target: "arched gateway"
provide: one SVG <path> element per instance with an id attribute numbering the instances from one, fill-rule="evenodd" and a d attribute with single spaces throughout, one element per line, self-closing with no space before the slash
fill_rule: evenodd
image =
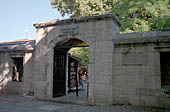
<path id="1" fill-rule="evenodd" d="M 42 99 L 49 99 L 53 98 L 54 88 L 54 84 L 53 86 L 54 80 L 54 57 L 57 53 L 55 51 L 56 46 L 65 42 L 70 42 L 69 45 L 70 47 L 74 46 L 77 42 L 79 43 L 83 42 L 89 45 L 89 62 L 88 66 L 89 80 L 89 93 L 88 102 L 91 104 L 103 103 L 108 104 L 112 104 L 112 73 L 113 47 L 113 41 L 115 36 L 119 31 L 120 24 L 114 15 L 110 14 L 106 14 L 104 15 L 86 17 L 74 18 L 62 20 L 55 20 L 50 22 L 37 24 L 33 25 L 36 27 L 37 31 L 36 43 L 35 58 L 36 75 L 35 78 L 35 97 Z"/>

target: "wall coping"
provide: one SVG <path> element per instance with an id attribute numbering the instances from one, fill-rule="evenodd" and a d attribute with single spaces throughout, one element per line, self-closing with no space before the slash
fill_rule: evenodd
<path id="1" fill-rule="evenodd" d="M 157 44 L 162 43 L 170 43 L 170 31 L 152 31 L 150 32 L 143 32 L 129 33 L 121 34 L 117 34 L 116 38 L 114 38 L 114 44 L 116 45 L 120 45 L 135 44 L 146 44 L 153 43 Z"/>
<path id="2" fill-rule="evenodd" d="M 108 14 L 99 15 L 89 16 L 85 16 L 72 18 L 60 20 L 56 19 L 49 22 L 41 23 L 37 23 L 32 25 L 37 29 L 47 27 L 53 26 L 66 24 L 77 23 L 92 21 L 95 21 L 102 20 L 110 18 L 113 19 L 114 23 L 118 25 L 120 28 L 121 24 L 115 15 L 110 13 L 106 13 Z"/>

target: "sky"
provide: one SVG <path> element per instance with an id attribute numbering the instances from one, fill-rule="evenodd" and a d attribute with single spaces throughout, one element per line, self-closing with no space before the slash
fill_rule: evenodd
<path id="1" fill-rule="evenodd" d="M 61 17 L 60 13 L 56 10 L 58 9 L 53 9 L 50 5 L 50 0 L 1 0 L 0 7 L 0 42 L 17 40 L 22 39 L 35 39 L 36 37 L 36 30 L 33 26 L 33 24 L 43 22 L 47 22 L 56 19 L 64 19 L 69 17 L 70 16 Z"/>

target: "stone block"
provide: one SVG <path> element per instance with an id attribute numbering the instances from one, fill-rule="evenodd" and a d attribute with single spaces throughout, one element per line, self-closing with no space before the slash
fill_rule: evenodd
<path id="1" fill-rule="evenodd" d="M 43 62 L 38 62 L 36 63 L 35 64 L 35 65 L 33 69 L 34 69 L 35 73 L 45 73 L 45 63 Z"/>
<path id="2" fill-rule="evenodd" d="M 24 93 L 31 92 L 29 91 L 33 92 L 34 90 L 34 79 L 27 79 L 27 78 L 23 80 L 24 84 L 23 85 L 23 89 Z"/>
<path id="3" fill-rule="evenodd" d="M 34 80 L 36 81 L 35 84 L 35 97 L 41 99 L 45 99 L 46 95 L 46 84 L 47 86 L 46 81 L 40 81 Z"/>
<path id="4" fill-rule="evenodd" d="M 113 82 L 114 86 L 119 85 L 119 83 L 123 82 L 126 82 L 126 79 L 124 75 L 116 74 L 114 73 L 113 77 L 112 75 L 112 81 L 113 79 L 112 84 Z M 122 84 L 123 84 L 124 83 L 122 83 Z"/>
<path id="5" fill-rule="evenodd" d="M 163 108 L 161 107 L 165 108 L 169 108 L 170 106 L 170 102 L 168 98 L 162 97 L 161 96 L 157 97 L 152 96 L 148 96 L 146 101 L 146 105 L 152 107 L 156 107 Z"/>
<path id="6" fill-rule="evenodd" d="M 139 104 L 139 99 L 137 95 L 129 95 L 128 97 L 128 101 L 129 105 L 133 105 L 138 106 Z"/>
<path id="7" fill-rule="evenodd" d="M 163 108 L 169 109 L 170 105 L 170 98 L 168 98 L 164 96 L 155 96 L 157 97 L 153 96 L 148 96 L 147 99 L 147 105 L 149 106 Z M 152 102 L 153 102 L 153 103 L 152 104 Z"/>
<path id="8" fill-rule="evenodd" d="M 103 29 L 99 28 L 94 30 L 96 31 L 94 32 L 95 34 L 95 41 L 97 42 L 101 42 L 102 41 L 102 37 L 103 33 L 102 35 L 103 31 L 104 33 Z M 106 37 L 105 37 L 106 39 L 108 38 Z"/>
<path id="9" fill-rule="evenodd" d="M 101 21 L 95 21 L 95 29 L 99 29 L 104 28 L 104 26 L 105 20 Z"/>
<path id="10" fill-rule="evenodd" d="M 95 27 L 95 23 L 94 22 L 88 22 L 88 23 L 79 23 L 80 25 L 79 25 L 79 30 L 80 30 L 79 35 L 85 36 L 85 38 L 90 38 L 90 40 L 93 40 L 94 41 L 97 37 L 96 37 L 96 33 L 95 33 L 96 32 L 96 29 L 94 28 Z M 91 37 L 91 38 L 90 37 Z"/>
<path id="11" fill-rule="evenodd" d="M 151 77 L 152 79 L 152 88 L 155 89 L 161 89 L 161 77 L 159 76 L 153 76 Z"/>
<path id="12" fill-rule="evenodd" d="M 9 81 L 5 86 L 4 90 L 5 94 L 14 95 L 22 95 L 23 93 L 23 88 L 22 90 L 23 86 L 23 82 L 15 82 Z"/>
<path id="13" fill-rule="evenodd" d="M 34 74 L 32 73 L 25 73 L 24 71 L 23 78 L 24 79 L 34 79 Z M 30 72 L 31 72 L 31 71 L 30 70 Z"/>
<path id="14" fill-rule="evenodd" d="M 89 50 L 88 56 L 89 60 L 89 64 L 93 64 L 95 61 L 95 55 L 94 51 Z"/>
<path id="15" fill-rule="evenodd" d="M 140 67 L 132 66 L 120 66 L 118 67 L 114 67 L 113 70 L 113 80 L 115 78 L 119 78 L 116 80 L 120 80 L 120 78 L 123 79 L 128 80 L 126 81 L 130 80 L 130 83 L 132 79 L 133 81 L 131 82 L 136 82 L 134 81 L 138 80 L 138 77 L 141 73 Z"/>
<path id="16" fill-rule="evenodd" d="M 113 36 L 117 34 L 114 34 L 117 32 L 113 32 L 113 29 L 109 28 L 110 29 L 106 28 L 108 29 L 102 29 L 101 32 L 102 33 L 101 36 L 101 40 L 106 41 L 110 41 L 108 40 L 112 41 L 113 40 Z"/>
<path id="17" fill-rule="evenodd" d="M 145 96 L 138 95 L 140 96 L 138 96 L 139 102 L 139 104 L 137 105 L 142 106 L 146 106 L 147 97 Z"/>
<path id="18" fill-rule="evenodd" d="M 46 40 L 45 37 L 47 36 L 48 32 L 48 28 L 39 28 L 41 29 L 37 29 L 36 34 L 36 45 L 41 44 L 46 44 Z"/>
<path id="19" fill-rule="evenodd" d="M 112 74 L 108 75 L 106 75 L 102 77 L 100 76 L 95 77 L 95 81 L 94 79 L 95 83 L 102 84 L 111 84 L 112 82 Z"/>
<path id="20" fill-rule="evenodd" d="M 110 52 L 105 53 L 97 52 L 95 52 L 96 57 L 95 58 L 95 59 L 98 63 L 100 59 L 100 62 L 105 63 L 112 63 L 112 61 L 113 57 L 112 59 L 113 53 L 112 52 L 108 53 Z"/>
<path id="21" fill-rule="evenodd" d="M 106 19 L 108 20 L 104 20 L 96 21 L 95 24 L 95 29 L 101 28 L 104 29 L 113 29 L 113 25 L 114 27 L 115 25 L 112 19 Z"/>
<path id="22" fill-rule="evenodd" d="M 33 59 L 33 54 L 31 53 L 26 53 L 24 57 L 24 64 L 26 64 L 31 62 L 35 59 Z"/>
<path id="23" fill-rule="evenodd" d="M 41 59 L 39 58 L 43 58 L 43 56 L 45 56 L 47 52 L 47 45 L 41 44 L 40 44 L 36 46 L 35 55 L 36 53 L 35 57 L 35 61 L 37 61 Z"/>
<path id="24" fill-rule="evenodd" d="M 127 81 L 125 79 L 123 82 L 125 83 L 122 83 L 122 81 L 118 81 L 114 81 L 113 83 L 114 87 L 115 87 L 119 88 L 117 87 L 123 88 L 127 88 Z"/>
<path id="25" fill-rule="evenodd" d="M 95 96 L 98 95 L 108 96 L 111 97 L 112 87 L 111 88 L 112 84 L 105 84 L 95 83 L 94 86 L 94 94 Z"/>
<path id="26" fill-rule="evenodd" d="M 133 66 L 134 65 L 139 66 L 143 65 L 144 61 L 144 56 L 141 54 L 135 54 L 129 53 L 131 54 L 124 54 L 122 60 L 122 64 L 125 65 L 132 65 Z"/>
<path id="27" fill-rule="evenodd" d="M 112 98 L 108 96 L 100 95 L 96 95 L 95 94 L 94 99 L 95 104 L 102 105 L 111 105 L 112 103 Z"/>
<path id="28" fill-rule="evenodd" d="M 92 82 L 89 82 L 88 95 L 88 100 L 90 104 L 94 105 L 95 104 L 94 99 L 94 93 L 95 89 L 93 88 L 95 87 L 94 84 L 96 83 Z"/>
<path id="29" fill-rule="evenodd" d="M 95 65 L 93 64 L 88 64 L 88 79 L 89 83 L 90 83 L 94 82 L 95 76 Z"/>
<path id="30" fill-rule="evenodd" d="M 115 87 L 113 83 L 112 86 L 113 84 L 112 89 L 112 96 L 122 95 L 121 94 L 121 88 L 119 87 Z"/>
<path id="31" fill-rule="evenodd" d="M 104 63 L 96 62 L 95 65 L 95 77 L 103 77 L 109 75 L 113 74 L 112 73 L 112 63 Z"/>
<path id="32" fill-rule="evenodd" d="M 113 56 L 113 66 L 115 67 L 123 65 L 122 64 L 122 54 L 120 53 L 115 53 L 114 51 L 112 58 Z"/>
<path id="33" fill-rule="evenodd" d="M 115 104 L 120 104 L 123 105 L 121 104 L 128 105 L 128 96 L 126 95 L 120 95 L 116 96 L 113 96 L 113 100 L 112 103 Z"/>
<path id="34" fill-rule="evenodd" d="M 116 95 L 118 95 L 116 96 L 121 95 L 128 95 L 128 87 L 118 86 L 120 87 L 115 87 L 112 89 L 113 93 L 111 94 Z"/>
<path id="35" fill-rule="evenodd" d="M 145 88 L 137 88 L 136 91 L 136 95 L 145 96 L 156 96 L 161 94 L 162 93 L 161 89 L 157 89 Z"/>
<path id="36" fill-rule="evenodd" d="M 55 40 L 53 39 L 59 36 L 60 27 L 58 26 L 54 26 L 56 27 L 49 27 L 48 30 L 48 35 L 46 37 L 47 42 L 46 43 L 47 45 L 51 43 L 51 41 Z"/>
<path id="37" fill-rule="evenodd" d="M 95 52 L 102 52 L 100 53 L 112 52 L 113 50 L 113 42 L 111 41 L 98 41 L 100 42 L 96 42 L 96 47 Z"/>

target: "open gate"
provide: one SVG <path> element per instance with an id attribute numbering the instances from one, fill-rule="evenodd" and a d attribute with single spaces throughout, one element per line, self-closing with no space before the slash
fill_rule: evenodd
<path id="1" fill-rule="evenodd" d="M 53 74 L 53 97 L 56 97 L 66 95 L 66 82 L 65 84 L 66 78 L 66 56 L 67 52 L 61 49 L 54 49 L 54 67 L 53 71 L 54 69 Z"/>

